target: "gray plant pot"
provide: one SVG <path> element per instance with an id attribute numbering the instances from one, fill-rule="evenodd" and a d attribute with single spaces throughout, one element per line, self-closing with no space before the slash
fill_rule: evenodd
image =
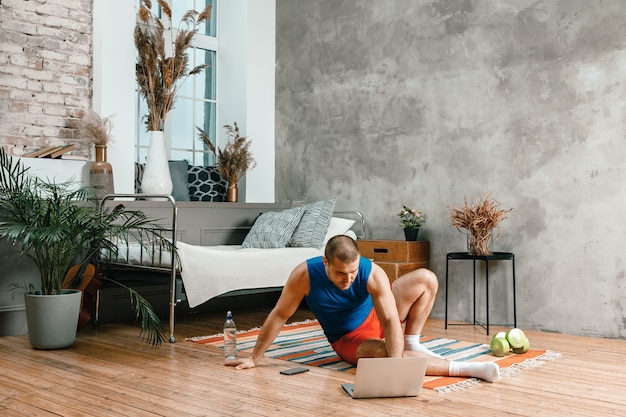
<path id="1" fill-rule="evenodd" d="M 24 294 L 29 338 L 32 348 L 39 349 L 61 349 L 72 345 L 75 340 L 81 303 L 81 290 L 63 290 L 61 295 L 46 295 Z"/>

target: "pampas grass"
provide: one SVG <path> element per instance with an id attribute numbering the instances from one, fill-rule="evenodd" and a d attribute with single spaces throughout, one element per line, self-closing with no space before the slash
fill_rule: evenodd
<path id="1" fill-rule="evenodd" d="M 212 6 L 208 5 L 200 14 L 194 10 L 187 11 L 182 18 L 175 36 L 173 30 L 169 30 L 170 38 L 167 43 L 172 45 L 173 51 L 170 57 L 166 54 L 166 31 L 162 21 L 151 12 L 152 2 L 148 0 L 141 0 L 138 14 L 139 20 L 135 28 L 134 39 L 138 54 L 136 66 L 136 76 L 141 94 L 147 102 L 148 112 L 144 117 L 147 131 L 162 131 L 167 114 L 173 107 L 176 94 L 184 79 L 190 75 L 198 74 L 209 65 L 203 64 L 189 70 L 189 57 L 187 51 L 190 47 L 194 35 L 198 32 L 200 24 L 210 19 Z M 158 0 L 163 14 L 171 23 L 172 13 L 166 1 Z"/>
<path id="2" fill-rule="evenodd" d="M 240 178 L 249 170 L 256 166 L 256 162 L 252 156 L 250 150 L 251 141 L 246 137 L 240 136 L 240 132 L 237 124 L 235 121 L 232 126 L 228 125 L 223 126 L 228 132 L 228 140 L 226 145 L 223 150 L 216 147 L 204 130 L 198 127 L 199 136 L 202 140 L 216 156 L 217 160 L 217 168 L 222 177 L 228 181 L 230 187 L 236 186 Z"/>
<path id="3" fill-rule="evenodd" d="M 112 116 L 102 118 L 99 114 L 92 110 L 90 110 L 81 120 L 78 125 L 78 132 L 81 137 L 87 138 L 95 145 L 107 145 L 110 139 L 110 134 L 112 127 Z"/>
<path id="4" fill-rule="evenodd" d="M 490 241 L 492 237 L 492 232 L 495 227 L 499 228 L 500 222 L 507 218 L 507 213 L 513 209 L 501 209 L 501 204 L 490 198 L 490 192 L 487 195 L 470 204 L 465 200 L 463 206 L 450 208 L 450 217 L 452 224 L 457 230 L 466 229 L 468 242 L 468 254 L 473 255 L 486 256 L 491 254 Z"/>

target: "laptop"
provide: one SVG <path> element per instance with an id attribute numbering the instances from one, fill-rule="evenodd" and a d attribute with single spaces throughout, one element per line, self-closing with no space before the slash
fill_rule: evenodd
<path id="1" fill-rule="evenodd" d="M 348 383 L 342 384 L 343 389 L 354 399 L 365 398 L 397 397 L 416 396 L 420 394 L 425 376 L 427 361 L 426 357 L 395 357 L 393 358 L 362 358 L 358 360 L 356 375 L 354 384 Z"/>

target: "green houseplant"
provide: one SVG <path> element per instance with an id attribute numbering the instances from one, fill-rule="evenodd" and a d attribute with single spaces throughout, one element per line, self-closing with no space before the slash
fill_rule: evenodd
<path id="1" fill-rule="evenodd" d="M 15 160 L 0 148 L 0 237 L 13 244 L 13 248 L 1 256 L 15 256 L 32 260 L 40 273 L 41 290 L 36 290 L 33 285 L 11 284 L 15 294 L 21 290 L 26 296 L 37 293 L 43 296 L 58 296 L 68 292 L 63 289 L 66 274 L 75 263 L 84 266 L 90 263 L 96 263 L 102 250 L 117 251 L 117 241 L 131 239 L 141 242 L 141 236 L 149 235 L 153 239 L 162 239 L 164 245 L 172 247 L 169 241 L 161 238 L 157 231 L 159 226 L 140 211 L 129 210 L 120 205 L 111 210 L 101 210 L 94 200 L 95 190 L 90 187 L 80 187 L 73 181 L 58 183 L 31 175 L 19 159 Z M 165 339 L 163 325 L 148 302 L 131 288 L 125 287 L 129 290 L 134 308 L 141 323 L 141 335 L 149 346 L 159 346 Z M 78 320 L 78 311 L 72 322 L 66 323 L 76 331 Z M 40 348 L 56 348 L 65 347 L 53 343 Z M 29 335 L 32 345 L 31 326 L 29 322 Z M 27 318 L 29 308 L 27 303 Z M 74 342 L 72 338 L 68 345 Z"/>

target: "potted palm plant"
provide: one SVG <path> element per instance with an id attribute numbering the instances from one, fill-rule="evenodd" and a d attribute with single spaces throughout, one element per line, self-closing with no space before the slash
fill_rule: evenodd
<path id="1" fill-rule="evenodd" d="M 102 250 L 116 251 L 118 240 L 132 238 L 141 241 L 140 236 L 147 234 L 153 239 L 162 239 L 164 245 L 171 247 L 171 243 L 159 237 L 157 224 L 140 211 L 129 210 L 120 205 L 111 210 L 101 209 L 94 201 L 95 190 L 90 187 L 81 187 L 78 183 L 70 181 L 59 183 L 43 180 L 31 174 L 19 159 L 15 160 L 0 148 L 0 237 L 13 244 L 12 248 L 1 256 L 15 256 L 32 260 L 40 273 L 40 290 L 32 284 L 11 284 L 15 294 L 24 293 L 30 343 L 36 348 L 51 349 L 67 347 L 75 341 L 81 301 L 81 291 L 64 288 L 69 270 L 76 264 L 80 271 L 91 262 L 96 262 Z M 141 323 L 141 335 L 149 346 L 157 346 L 165 340 L 165 332 L 162 324 L 149 303 L 134 290 L 127 287 L 130 292 L 131 300 Z M 68 300 L 69 306 L 57 308 L 58 312 L 70 314 L 56 320 L 50 311 L 41 311 L 40 321 L 36 320 L 35 309 L 39 303 L 53 307 Z"/>

